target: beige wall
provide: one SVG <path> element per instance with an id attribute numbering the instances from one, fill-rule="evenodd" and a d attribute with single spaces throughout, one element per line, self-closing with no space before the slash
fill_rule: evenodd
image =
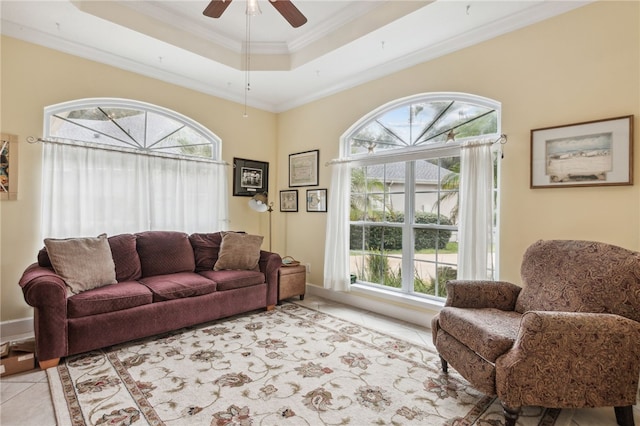
<path id="1" fill-rule="evenodd" d="M 281 176 L 286 172 L 285 157 L 288 153 L 309 149 L 320 149 L 322 163 L 338 156 L 338 139 L 352 124 L 373 109 L 395 99 L 423 92 L 466 92 L 494 99 L 503 103 L 502 129 L 508 136 L 502 168 L 501 245 L 500 278 L 519 283 L 519 268 L 524 249 L 536 240 L 556 238 L 600 240 L 640 251 L 640 158 L 640 149 L 635 150 L 635 186 L 580 188 L 529 189 L 530 129 L 635 114 L 635 140 L 640 144 L 640 2 L 608 2 L 589 5 L 569 13 L 406 70 L 330 97 L 278 115 L 278 144 Z M 286 253 L 312 265 L 311 283 L 322 286 L 323 245 L 326 216 L 304 212 L 286 216 Z M 330 168 L 320 167 L 320 187 L 330 187 Z"/>
<path id="2" fill-rule="evenodd" d="M 392 100 L 422 92 L 443 91 L 467 92 L 499 100 L 503 107 L 502 128 L 510 140 L 505 147 L 502 182 L 501 278 L 519 282 L 519 263 L 526 246 L 541 238 L 573 238 L 601 240 L 640 251 L 640 173 L 635 172 L 635 186 L 589 188 L 529 189 L 529 129 L 632 114 L 636 116 L 635 140 L 640 141 L 640 2 L 599 2 L 566 14 L 278 115 L 252 110 L 248 120 L 242 119 L 242 106 L 137 75 L 8 38 L 2 38 L 2 120 L 0 130 L 21 136 L 19 201 L 0 203 L 2 321 L 31 316 L 16 283 L 23 269 L 34 260 L 41 243 L 38 235 L 40 186 L 40 146 L 25 144 L 25 136 L 42 134 L 42 109 L 47 105 L 78 98 L 103 96 L 134 98 L 173 109 L 202 123 L 222 138 L 224 159 L 231 163 L 233 156 L 270 161 L 270 194 L 277 201 L 277 191 L 288 188 L 288 154 L 314 149 L 320 149 L 320 188 L 330 188 L 330 171 L 323 163 L 338 156 L 338 139 L 349 126 L 373 109 Z M 276 201 L 273 250 L 311 264 L 307 282 L 322 286 L 326 214 L 305 212 L 304 199 L 306 188 L 299 188 L 299 213 L 280 213 Z M 231 228 L 267 234 L 267 215 L 259 216 L 246 208 L 247 198 L 230 197 Z M 636 149 L 635 163 L 640 170 L 640 149 Z"/>
<path id="3" fill-rule="evenodd" d="M 26 136 L 42 137 L 43 107 L 69 100 L 92 97 L 118 97 L 140 100 L 174 110 L 199 122 L 221 137 L 223 145 L 223 159 L 232 165 L 233 157 L 247 158 L 270 162 L 274 175 L 270 180 L 270 193 L 276 189 L 275 163 L 276 159 L 276 114 L 257 110 L 249 110 L 249 118 L 243 118 L 243 106 L 121 70 L 3 36 L 1 50 L 1 131 L 20 136 L 19 192 L 17 201 L 4 201 L 0 202 L 1 304 L 1 319 L 4 321 L 30 317 L 32 311 L 24 301 L 17 283 L 25 267 L 34 262 L 38 250 L 43 245 L 39 233 L 40 214 L 41 144 L 27 144 Z M 261 215 L 247 208 L 248 197 L 230 197 L 230 229 L 267 235 L 268 215 Z M 229 194 L 232 187 L 232 175 L 229 167 Z"/>

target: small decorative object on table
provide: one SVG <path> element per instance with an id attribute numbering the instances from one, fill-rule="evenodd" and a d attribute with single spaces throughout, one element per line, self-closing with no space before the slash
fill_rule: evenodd
<path id="1" fill-rule="evenodd" d="M 286 256 L 282 258 L 282 266 L 288 267 L 289 266 L 296 266 L 300 264 L 300 262 L 294 259 L 294 258 L 290 256 Z"/>

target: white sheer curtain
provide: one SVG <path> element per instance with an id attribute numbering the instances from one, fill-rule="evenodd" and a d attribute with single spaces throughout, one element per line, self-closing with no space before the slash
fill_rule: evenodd
<path id="1" fill-rule="evenodd" d="M 464 143 L 461 148 L 461 164 L 459 197 L 460 201 L 460 224 L 458 270 L 458 279 L 488 279 L 492 278 L 491 258 L 493 250 L 493 164 L 492 143 L 488 141 L 472 141 Z"/>
<path id="2" fill-rule="evenodd" d="M 328 210 L 326 230 L 324 269 L 324 288 L 331 289 L 335 291 L 350 291 L 349 240 L 350 229 L 349 225 L 351 168 L 349 162 L 342 162 L 336 161 L 331 165 L 332 169 L 331 184 L 329 191 Z"/>
<path id="3" fill-rule="evenodd" d="M 43 152 L 42 237 L 55 237 L 92 236 L 105 232 L 109 235 L 138 232 L 148 230 L 179 230 L 187 233 L 226 230 L 228 222 L 228 203 L 225 165 L 218 163 L 169 158 L 129 153 L 56 143 L 44 142 Z"/>

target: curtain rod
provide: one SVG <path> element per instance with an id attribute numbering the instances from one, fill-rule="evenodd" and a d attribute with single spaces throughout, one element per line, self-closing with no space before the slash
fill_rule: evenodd
<path id="1" fill-rule="evenodd" d="M 335 164 L 343 163 L 347 163 L 359 160 L 361 160 L 367 156 L 355 159 L 348 157 L 343 157 L 337 158 L 330 160 L 325 163 L 325 167 Z M 487 143 L 492 145 L 498 143 L 501 145 L 507 144 L 508 138 L 506 134 L 502 134 L 495 140 L 491 141 L 487 142 Z M 437 148 L 435 149 L 443 149 L 449 148 L 445 145 Z M 403 155 L 407 154 L 407 152 L 402 152 L 397 155 Z M 460 145 L 460 149 L 464 147 Z"/>
<path id="2" fill-rule="evenodd" d="M 39 138 L 28 136 L 25 140 L 31 144 L 35 144 L 39 142 L 46 143 L 50 143 L 98 150 L 124 153 L 138 155 L 177 159 L 187 161 L 211 163 L 227 166 L 230 164 L 225 161 L 194 157 L 178 154 L 168 154 L 160 152 L 142 152 L 134 149 L 123 147 L 113 148 L 105 145 L 97 146 L 97 145 L 81 141 L 76 141 L 72 142 L 64 140 L 58 140 Z"/>
<path id="3" fill-rule="evenodd" d="M 493 144 L 498 143 L 499 143 L 502 145 L 506 144 L 508 140 L 508 138 L 506 134 L 501 134 L 499 137 L 499 138 L 492 142 Z"/>

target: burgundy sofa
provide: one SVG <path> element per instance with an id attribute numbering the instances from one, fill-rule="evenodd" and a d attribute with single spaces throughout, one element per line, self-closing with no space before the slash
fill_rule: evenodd
<path id="1" fill-rule="evenodd" d="M 273 309 L 277 302 L 277 274 L 282 258 L 276 253 L 260 251 L 259 270 L 214 270 L 213 266 L 217 261 L 222 239 L 221 232 L 189 235 L 180 232 L 150 231 L 135 234 L 121 234 L 107 238 L 115 267 L 117 283 L 93 289 L 69 296 L 63 279 L 55 273 L 46 250 L 42 249 L 38 255 L 38 262 L 27 267 L 19 283 L 26 302 L 34 308 L 34 324 L 36 343 L 36 355 L 42 369 L 58 365 L 59 358 L 258 309 Z"/>

